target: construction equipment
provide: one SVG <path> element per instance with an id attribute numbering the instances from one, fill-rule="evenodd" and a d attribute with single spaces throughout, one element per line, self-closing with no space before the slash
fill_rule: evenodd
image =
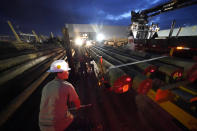
<path id="1" fill-rule="evenodd" d="M 113 92 L 120 94 L 125 93 L 132 88 L 140 94 L 144 94 L 156 102 L 165 110 L 169 113 L 181 123 L 189 129 L 196 129 L 197 127 L 195 126 L 197 121 L 195 113 L 196 113 L 196 107 L 197 95 L 195 85 L 191 86 L 196 79 L 196 63 L 185 60 L 180 60 L 177 58 L 167 57 L 161 57 L 160 59 L 154 60 L 155 57 L 159 57 L 157 55 L 153 55 L 143 52 L 138 52 L 132 51 L 125 53 L 125 51 L 118 48 L 108 47 L 105 46 L 99 47 L 94 46 L 89 49 L 90 54 L 98 65 L 100 64 L 100 56 L 102 56 L 103 77 L 103 81 L 108 82 L 108 85 Z M 156 65 L 156 72 L 161 72 L 153 77 L 147 76 L 142 73 L 150 65 Z M 195 80 L 191 81 L 187 78 L 193 77 Z M 164 79 L 160 77 L 163 73 Z M 132 65 L 132 60 L 135 61 Z M 125 63 L 129 62 L 129 58 L 131 63 Z M 189 73 L 188 75 L 188 71 L 193 71 Z M 159 83 L 156 83 L 158 79 Z M 192 121 L 193 124 L 189 123 Z"/>
<path id="2" fill-rule="evenodd" d="M 153 37 L 153 33 L 154 35 L 159 29 L 158 25 L 152 23 L 152 25 L 150 26 L 147 25 L 149 21 L 148 19 L 152 17 L 160 14 L 166 12 L 174 10 L 188 6 L 192 5 L 197 4 L 197 1 L 195 0 L 186 0 L 188 1 L 182 0 L 172 0 L 168 2 L 154 7 L 152 8 L 140 11 L 139 12 L 131 11 L 131 17 L 132 15 L 131 22 L 130 30 L 133 34 L 135 39 L 149 39 Z M 168 35 L 172 34 L 172 30 L 171 33 Z M 173 25 L 174 27 L 174 24 Z"/>
<path id="3" fill-rule="evenodd" d="M 17 41 L 17 42 L 21 43 L 22 42 L 15 30 L 10 21 L 7 21 L 9 26 L 11 29 Z"/>
<path id="4" fill-rule="evenodd" d="M 40 40 L 38 36 L 33 29 L 32 32 L 34 35 L 36 39 L 36 43 L 37 41 L 39 44 Z"/>
<path id="5" fill-rule="evenodd" d="M 124 93 L 128 91 L 130 87 L 134 88 L 138 93 L 142 94 L 146 94 L 148 91 L 148 90 L 152 88 L 152 80 L 146 77 L 146 76 L 139 72 L 131 68 L 127 67 L 113 68 L 114 67 L 118 64 L 118 65 L 123 64 L 123 63 L 110 56 L 103 52 L 98 50 L 98 49 L 93 48 L 90 53 L 93 58 L 98 60 L 94 62 L 97 62 L 95 63 L 99 64 L 99 55 L 103 57 L 103 67 L 105 72 L 104 73 L 104 80 L 108 82 L 108 83 L 111 88 L 111 90 L 115 92 L 116 93 Z M 97 57 L 97 59 L 95 54 L 99 54 Z"/>
<path id="6" fill-rule="evenodd" d="M 163 80 L 167 82 L 168 83 L 172 83 L 172 82 L 181 80 L 183 76 L 183 68 L 181 67 L 174 66 L 170 65 L 167 63 L 163 63 L 159 61 L 152 61 L 158 58 L 159 58 L 158 60 L 165 58 L 166 56 L 161 57 L 153 56 L 150 58 L 151 55 L 149 55 L 145 53 L 138 53 L 134 51 L 127 53 L 132 55 L 126 55 L 125 57 L 125 54 L 116 48 L 110 48 L 102 49 L 106 47 L 99 48 L 101 47 L 96 47 L 98 48 L 107 54 L 114 57 L 114 58 L 119 60 L 126 64 L 123 65 L 128 66 L 128 68 L 131 68 L 141 73 L 147 75 L 145 76 L 151 77 L 152 74 L 156 73 L 160 76 L 163 76 Z M 156 76 L 157 75 L 153 76 L 156 77 Z M 122 66 L 117 66 L 120 67 Z M 121 52 L 121 56 L 120 54 Z"/>
<path id="7" fill-rule="evenodd" d="M 119 54 L 120 52 L 116 50 L 114 49 L 116 48 L 109 48 L 101 47 L 103 48 L 96 46 L 98 47 L 94 46 L 93 49 L 94 47 L 101 50 L 110 56 L 112 56 L 116 59 L 124 63 L 126 63 L 126 64 L 128 67 L 138 71 L 139 72 L 148 76 L 149 76 L 157 70 L 157 67 L 151 64 L 147 63 L 136 63 L 140 61 L 140 60 L 133 58 L 132 58 L 128 56 L 124 56 Z M 129 63 L 134 63 L 136 64 L 129 65 Z"/>
<path id="8" fill-rule="evenodd" d="M 134 37 L 135 49 L 137 50 L 141 50 L 151 52 L 156 52 L 161 54 L 166 53 L 170 53 L 171 56 L 178 56 L 190 58 L 197 56 L 196 51 L 197 48 L 194 43 L 196 41 L 197 37 L 191 37 L 193 36 L 188 37 L 178 36 L 180 34 L 181 28 L 180 29 L 177 34 L 177 36 L 173 37 L 172 36 L 175 24 L 175 20 L 173 20 L 169 34 L 165 39 L 158 37 L 157 33 L 160 29 L 157 23 L 153 23 L 150 25 L 148 25 L 149 21 L 149 18 L 160 14 L 166 12 L 193 5 L 197 4 L 197 0 L 186 0 L 188 1 L 182 0 L 172 0 L 166 3 L 162 4 L 161 4 L 152 8 L 136 12 L 135 11 L 131 11 L 131 21 L 129 37 L 132 36 Z"/>
<path id="9" fill-rule="evenodd" d="M 53 40 L 54 37 L 53 32 L 51 32 L 50 35 L 50 36 Z"/>
<path id="10" fill-rule="evenodd" d="M 21 40 L 26 41 L 24 42 L 29 42 L 34 41 L 32 40 L 36 37 L 35 36 L 34 34 L 24 33 L 20 32 L 19 35 L 21 36 Z"/>

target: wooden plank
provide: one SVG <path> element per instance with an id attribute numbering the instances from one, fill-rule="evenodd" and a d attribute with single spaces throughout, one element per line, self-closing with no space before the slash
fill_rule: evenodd
<path id="1" fill-rule="evenodd" d="M 197 129 L 197 119 L 189 114 L 189 113 L 186 112 L 171 102 L 169 101 L 165 102 L 158 104 L 166 111 L 175 118 L 186 127 L 191 130 Z M 153 100 L 154 101 L 156 100 L 154 100 L 156 93 L 156 92 L 152 90 L 150 90 L 147 94 L 147 96 Z"/>

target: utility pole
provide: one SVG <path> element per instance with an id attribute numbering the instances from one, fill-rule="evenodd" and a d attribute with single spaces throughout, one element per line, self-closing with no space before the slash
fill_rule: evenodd
<path id="1" fill-rule="evenodd" d="M 176 21 L 174 19 L 172 22 L 171 28 L 169 34 L 168 40 L 168 44 L 171 43 L 171 39 L 170 39 L 172 36 L 175 25 Z M 172 48 L 171 47 L 170 54 L 168 55 L 173 56 L 174 50 L 176 49 Z"/>
<path id="2" fill-rule="evenodd" d="M 173 37 L 172 36 L 175 25 L 176 21 L 174 20 L 173 20 L 169 34 L 169 38 Z"/>
<path id="3" fill-rule="evenodd" d="M 10 21 L 7 21 L 9 26 L 10 26 L 11 29 L 17 41 L 21 43 L 22 42 L 15 30 Z"/>
<path id="4" fill-rule="evenodd" d="M 70 78 L 72 79 L 74 77 L 75 73 L 75 69 L 74 62 L 72 56 L 71 45 L 69 37 L 68 30 L 65 26 L 62 30 L 63 36 L 63 41 L 66 51 L 67 58 L 69 65 L 71 69 L 71 73 Z"/>
<path id="5" fill-rule="evenodd" d="M 176 37 L 178 37 L 182 29 L 182 27 L 180 27 L 176 35 Z"/>
<path id="6" fill-rule="evenodd" d="M 54 36 L 52 32 L 51 31 L 50 35 L 53 40 Z"/>

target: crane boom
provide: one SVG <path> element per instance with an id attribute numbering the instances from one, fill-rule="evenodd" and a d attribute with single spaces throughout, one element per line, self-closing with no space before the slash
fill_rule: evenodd
<path id="1" fill-rule="evenodd" d="M 159 5 L 150 9 L 144 10 L 141 12 L 145 14 L 153 13 L 148 16 L 148 17 L 152 17 L 160 14 L 166 12 L 181 8 L 196 4 L 197 4 L 197 1 L 195 0 L 186 0 L 188 1 L 184 0 L 175 0 L 168 2 L 164 4 Z"/>
<path id="2" fill-rule="evenodd" d="M 129 33 L 134 35 L 134 38 L 141 39 L 145 39 L 152 38 L 153 34 L 159 30 L 158 25 L 154 24 L 150 27 L 147 25 L 149 21 L 148 22 L 148 18 L 158 15 L 162 13 L 185 7 L 192 5 L 197 4 L 197 0 L 172 0 L 166 3 L 162 4 L 161 4 L 157 6 L 153 7 L 152 8 L 140 11 L 139 12 L 131 11 L 131 23 L 132 23 L 129 31 L 133 33 Z"/>
<path id="3" fill-rule="evenodd" d="M 9 26 L 11 29 L 17 41 L 21 43 L 22 42 L 15 30 L 10 21 L 7 21 Z"/>
<path id="4" fill-rule="evenodd" d="M 38 36 L 33 29 L 32 32 L 36 39 L 36 42 L 40 42 L 40 40 Z"/>

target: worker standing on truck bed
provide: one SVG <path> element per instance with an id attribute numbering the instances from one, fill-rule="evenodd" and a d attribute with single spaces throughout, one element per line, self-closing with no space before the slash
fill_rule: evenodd
<path id="1" fill-rule="evenodd" d="M 127 45 L 128 49 L 133 50 L 134 52 L 135 48 L 134 37 L 132 32 L 130 32 L 128 39 L 128 44 Z"/>
<path id="2" fill-rule="evenodd" d="M 39 120 L 39 124 L 41 131 L 64 131 L 72 122 L 74 118 L 72 114 L 68 111 L 68 108 L 67 103 L 69 102 L 73 102 L 78 110 L 80 107 L 80 101 L 78 96 L 73 86 L 68 82 L 64 80 L 67 80 L 69 76 L 69 72 L 70 68 L 69 68 L 67 63 L 63 60 L 55 60 L 51 65 L 49 72 L 55 73 L 56 77 L 55 79 L 51 81 L 43 88 L 40 106 Z"/>

